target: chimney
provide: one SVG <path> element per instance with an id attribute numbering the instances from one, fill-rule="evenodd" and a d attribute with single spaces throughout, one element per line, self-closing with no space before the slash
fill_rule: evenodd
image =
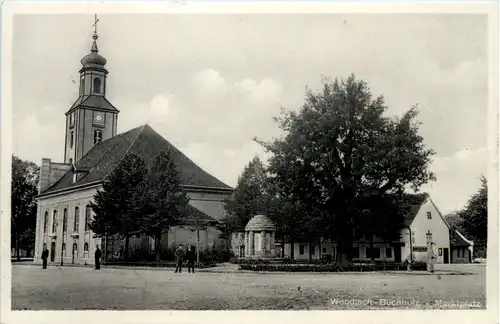
<path id="1" fill-rule="evenodd" d="M 50 183 L 51 163 L 51 159 L 46 158 L 42 158 L 42 161 L 40 169 L 39 186 L 39 194 L 49 187 Z"/>

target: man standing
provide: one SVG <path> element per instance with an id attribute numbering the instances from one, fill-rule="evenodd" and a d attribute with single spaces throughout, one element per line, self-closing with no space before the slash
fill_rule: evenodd
<path id="1" fill-rule="evenodd" d="M 188 265 L 188 273 L 192 272 L 194 275 L 194 269 L 195 257 L 196 259 L 194 248 L 190 245 L 189 244 L 188 249 L 186 254 L 186 258 Z"/>
<path id="2" fill-rule="evenodd" d="M 43 269 L 47 269 L 47 261 L 49 254 L 49 252 L 47 248 L 47 246 L 44 242 L 43 247 L 43 251 L 41 256 L 43 263 Z"/>
<path id="3" fill-rule="evenodd" d="M 102 253 L 100 249 L 99 250 L 99 245 L 97 245 L 95 253 L 95 270 L 100 270 L 100 260 L 102 256 Z"/>
<path id="4" fill-rule="evenodd" d="M 178 249 L 175 252 L 176 262 L 176 266 L 175 273 L 179 272 L 180 274 L 182 271 L 182 264 L 184 256 L 184 253 L 182 245 L 179 245 Z"/>

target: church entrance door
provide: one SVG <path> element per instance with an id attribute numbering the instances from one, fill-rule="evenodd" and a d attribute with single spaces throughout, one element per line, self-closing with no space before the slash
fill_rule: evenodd
<path id="1" fill-rule="evenodd" d="M 73 244 L 72 255 L 72 262 L 74 265 L 75 261 L 75 258 L 77 254 L 77 243 L 75 243 Z"/>

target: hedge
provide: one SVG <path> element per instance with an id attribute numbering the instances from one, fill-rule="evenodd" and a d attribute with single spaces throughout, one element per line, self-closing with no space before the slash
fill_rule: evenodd
<path id="1" fill-rule="evenodd" d="M 348 271 L 357 272 L 386 271 L 394 271 L 407 270 L 406 264 L 390 262 L 378 263 L 367 263 L 363 262 L 357 263 L 351 263 L 350 265 L 342 267 L 337 263 L 317 264 L 309 264 L 299 263 L 291 264 L 266 262 L 268 263 L 253 262 L 239 263 L 239 270 L 264 271 L 300 272 L 350 272 Z M 416 262 L 412 264 L 411 270 L 426 270 L 426 262 Z"/>
<path id="2" fill-rule="evenodd" d="M 154 262 L 146 261 L 140 261 L 136 262 L 132 261 L 109 261 L 104 264 L 107 266 L 120 266 L 135 267 L 133 266 L 142 267 L 164 267 L 173 268 L 177 267 L 175 262 L 167 261 Z M 205 268 L 214 267 L 217 265 L 214 263 L 201 263 L 198 265 L 195 264 L 195 267 L 200 268 Z M 183 266 L 187 266 L 187 262 L 183 262 Z"/>

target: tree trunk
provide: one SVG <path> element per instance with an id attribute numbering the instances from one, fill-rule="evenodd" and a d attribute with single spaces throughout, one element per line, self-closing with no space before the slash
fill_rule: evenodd
<path id="1" fill-rule="evenodd" d="M 370 235 L 370 258 L 372 262 L 374 262 L 374 258 L 373 247 L 374 242 L 373 242 L 374 240 L 373 235 Z"/>
<path id="2" fill-rule="evenodd" d="M 312 247 L 312 242 L 309 241 L 308 243 L 309 249 L 309 261 L 313 260 L 312 259 L 312 251 L 313 245 Z"/>
<path id="3" fill-rule="evenodd" d="M 284 258 L 285 256 L 285 235 L 282 235 L 282 242 L 281 251 L 282 249 L 281 257 Z"/>
<path id="4" fill-rule="evenodd" d="M 155 260 L 157 264 L 160 262 L 161 248 L 161 233 L 157 234 L 154 237 L 155 243 L 154 241 L 155 247 Z"/>
<path id="5" fill-rule="evenodd" d="M 294 251 L 294 239 L 291 238 L 290 241 L 291 250 L 291 254 L 290 255 L 292 260 L 296 259 L 293 257 L 295 256 Z"/>
<path id="6" fill-rule="evenodd" d="M 322 258 L 322 244 L 321 237 L 318 241 L 318 252 L 319 260 L 323 259 Z"/>
<path id="7" fill-rule="evenodd" d="M 20 261 L 20 251 L 19 240 L 19 236 L 17 231 L 16 229 L 15 236 L 16 251 L 16 255 L 17 261 Z"/>
<path id="8" fill-rule="evenodd" d="M 127 233 L 125 237 L 125 241 L 124 256 L 124 260 L 127 261 L 128 261 L 129 244 L 129 237 L 130 237 L 128 233 Z"/>

